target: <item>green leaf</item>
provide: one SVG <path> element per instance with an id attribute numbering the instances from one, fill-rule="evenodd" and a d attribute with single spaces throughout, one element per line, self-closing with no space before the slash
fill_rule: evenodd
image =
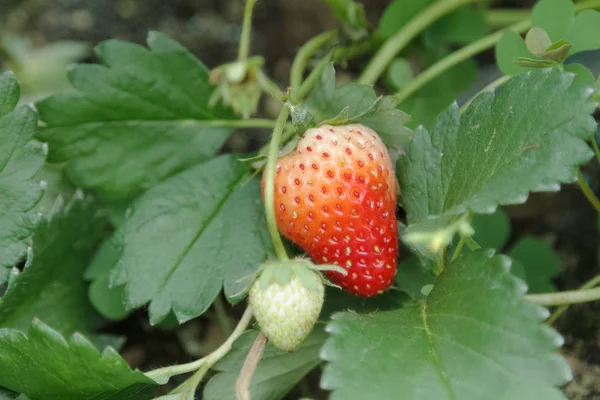
<path id="1" fill-rule="evenodd" d="M 43 193 L 41 185 L 35 182 L 32 178 L 44 163 L 46 148 L 39 143 L 32 140 L 36 130 L 37 120 L 35 112 L 29 107 L 25 105 L 16 107 L 19 100 L 19 87 L 13 73 L 2 73 L 0 77 L 0 185 L 2 216 L 0 227 L 0 267 L 10 267 L 23 257 L 30 243 L 30 235 L 38 220 L 38 216 L 34 208 L 41 198 Z"/>
<path id="2" fill-rule="evenodd" d="M 421 11 L 434 2 L 434 0 L 396 0 L 387 6 L 382 15 L 379 24 L 379 29 L 380 33 L 384 38 L 388 38 L 392 36 L 411 20 Z"/>
<path id="3" fill-rule="evenodd" d="M 588 101 L 589 91 L 572 85 L 573 75 L 555 70 L 542 70 L 514 77 L 494 94 L 485 92 L 476 98 L 462 117 L 456 105 L 449 107 L 437 120 L 430 132 L 424 129 L 416 130 L 407 155 L 399 160 L 397 169 L 402 193 L 402 203 L 407 212 L 408 223 L 413 224 L 432 216 L 452 215 L 470 211 L 477 213 L 492 213 L 499 204 L 516 204 L 524 202 L 531 191 L 559 190 L 559 184 L 576 180 L 576 166 L 584 164 L 592 157 L 592 152 L 585 142 L 595 131 L 596 124 L 591 115 L 594 105 Z"/>
<path id="4" fill-rule="evenodd" d="M 392 86 L 397 90 L 402 88 L 408 84 L 413 78 L 413 74 L 409 63 L 406 59 L 402 58 L 397 58 L 392 62 L 388 68 L 386 73 L 386 77 L 388 84 Z"/>
<path id="5" fill-rule="evenodd" d="M 122 299 L 124 298 L 124 286 L 112 286 L 110 283 L 110 272 L 112 268 L 119 259 L 121 245 L 117 246 L 113 245 L 114 238 L 105 240 L 98 250 L 92 262 L 89 266 L 85 274 L 85 279 L 92 281 L 89 290 L 89 299 L 98 312 L 107 319 L 114 320 L 120 320 L 128 316 L 129 312 L 126 307 Z"/>
<path id="6" fill-rule="evenodd" d="M 528 51 L 538 56 L 542 56 L 546 51 L 552 44 L 552 42 L 547 33 L 543 29 L 536 27 L 531 28 L 526 35 L 525 40 Z"/>
<path id="7" fill-rule="evenodd" d="M 344 25 L 345 30 L 352 40 L 358 40 L 364 37 L 368 34 L 368 25 L 363 4 L 353 0 L 324 0 L 332 9 L 335 15 Z"/>
<path id="8" fill-rule="evenodd" d="M 429 83 L 415 95 L 399 105 L 399 108 L 411 115 L 411 121 L 407 125 L 411 127 L 416 127 L 422 125 L 429 127 L 435 120 L 437 116 L 451 104 L 460 93 L 468 89 L 476 80 L 478 67 L 473 60 L 467 60 L 454 66 Z"/>
<path id="9" fill-rule="evenodd" d="M 412 256 L 398 264 L 397 274 L 395 278 L 395 282 L 400 289 L 409 295 L 414 299 L 423 300 L 427 297 L 428 292 L 427 291 L 434 284 L 436 276 L 430 271 L 425 270 L 416 257 Z"/>
<path id="10" fill-rule="evenodd" d="M 500 250 L 506 245 L 510 234 L 510 221 L 508 216 L 502 209 L 498 208 L 493 214 L 477 214 L 473 216 L 471 224 L 475 232 L 473 237 L 476 242 L 484 248 L 488 248 Z"/>
<path id="11" fill-rule="evenodd" d="M 95 330 L 98 317 L 88 301 L 86 283 L 83 279 L 83 273 L 98 244 L 107 231 L 107 221 L 103 218 L 99 217 L 94 202 L 88 199 L 75 199 L 54 213 L 49 219 L 42 221 L 33 234 L 33 247 L 24 270 L 13 279 L 5 295 L 0 300 L 0 327 L 26 331 L 33 319 L 38 318 L 55 327 L 63 335 L 70 335 L 77 331 L 86 333 Z"/>
<path id="12" fill-rule="evenodd" d="M 556 291 L 556 287 L 551 281 L 560 271 L 561 262 L 556 252 L 545 240 L 533 237 L 525 237 L 518 242 L 510 251 L 508 255 L 522 265 L 524 269 L 525 279 L 529 287 L 528 293 L 543 293 Z"/>
<path id="13" fill-rule="evenodd" d="M 334 313 L 342 311 L 371 312 L 396 309 L 402 307 L 405 302 L 409 299 L 407 295 L 398 290 L 387 290 L 384 294 L 371 298 L 364 298 L 353 295 L 336 288 L 328 287 L 326 289 L 325 301 L 319 319 L 320 321 L 327 322 Z"/>
<path id="14" fill-rule="evenodd" d="M 509 75 L 517 75 L 524 72 L 526 72 L 530 69 L 513 63 L 514 58 L 528 58 L 532 56 L 528 49 L 526 44 L 522 37 L 518 33 L 510 31 L 505 32 L 495 48 L 495 55 L 498 66 L 503 73 Z"/>
<path id="15" fill-rule="evenodd" d="M 483 8 L 479 7 L 462 7 L 457 10 L 441 18 L 429 28 L 424 33 L 426 40 L 437 45 L 445 43 L 451 45 L 460 44 L 465 45 L 484 37 L 489 31 L 485 18 L 485 13 Z"/>
<path id="16" fill-rule="evenodd" d="M 154 185 L 180 170 L 213 157 L 230 133 L 231 128 L 221 128 L 211 125 L 211 120 L 231 117 L 229 112 L 219 108 L 208 108 L 208 101 L 213 89 L 208 82 L 208 70 L 199 60 L 177 43 L 163 34 L 151 32 L 148 37 L 149 50 L 139 45 L 113 40 L 103 42 L 96 49 L 97 56 L 105 65 L 80 64 L 71 68 L 67 75 L 75 91 L 54 95 L 36 104 L 45 127 L 36 134 L 40 140 L 48 142 L 50 147 L 49 162 L 66 163 L 66 173 L 77 186 L 96 190 L 102 196 L 111 200 L 129 197 Z"/>
<path id="17" fill-rule="evenodd" d="M 332 63 L 323 72 L 318 82 L 306 101 L 305 108 L 320 122 L 335 118 L 347 108 L 347 118 L 336 121 L 341 124 L 352 123 L 361 123 L 375 130 L 387 145 L 398 148 L 406 146 L 412 134 L 411 130 L 403 126 L 409 119 L 408 115 L 397 109 L 395 101 L 390 97 L 378 97 L 372 86 L 353 83 L 348 83 L 336 88 L 335 71 Z"/>
<path id="18" fill-rule="evenodd" d="M 19 394 L 8 390 L 3 388 L 0 388 L 0 400 L 13 400 L 19 397 Z"/>
<path id="19" fill-rule="evenodd" d="M 268 343 L 250 385 L 250 392 L 252 399 L 269 400 L 277 400 L 282 398 L 309 372 L 321 363 L 319 353 L 326 336 L 321 326 L 317 325 L 313 331 L 297 350 L 291 353 L 287 353 Z M 215 369 L 220 372 L 209 381 L 204 391 L 203 399 L 210 400 L 235 399 L 235 383 L 238 377 L 242 366 L 248 353 L 258 334 L 256 331 L 248 331 L 234 343 L 232 351 L 215 366 Z"/>
<path id="20" fill-rule="evenodd" d="M 599 49 L 600 47 L 600 12 L 593 10 L 584 10 L 575 17 L 571 24 L 566 38 L 572 45 L 571 54 L 575 54 L 583 51 Z"/>
<path id="21" fill-rule="evenodd" d="M 549 36 L 553 43 L 566 37 L 570 25 L 575 15 L 575 7 L 572 0 L 539 0 L 533 8 L 531 18 L 532 26 L 542 28 Z"/>
<path id="22" fill-rule="evenodd" d="M 36 319 L 31 325 L 27 334 L 14 329 L 0 329 L 0 384 L 14 391 L 24 394 L 33 400 L 79 400 L 83 399 L 106 400 L 147 400 L 155 388 L 156 384 L 140 372 L 131 370 L 127 364 L 113 348 L 107 347 L 102 354 L 79 333 L 75 333 L 68 341 L 56 331 Z"/>
<path id="23" fill-rule="evenodd" d="M 446 268 L 425 302 L 418 302 L 399 310 L 361 315 L 353 313 L 339 313 L 325 329 L 331 334 L 320 354 L 328 363 L 325 367 L 321 382 L 323 388 L 333 390 L 331 400 L 394 399 L 400 394 L 408 399 L 512 400 L 516 399 L 541 400 L 566 399 L 558 387 L 571 379 L 570 367 L 555 351 L 564 341 L 553 329 L 541 323 L 549 315 L 545 309 L 523 300 L 525 285 L 509 274 L 510 260 L 503 256 L 493 256 L 490 250 L 478 250 L 458 259 Z"/>
<path id="24" fill-rule="evenodd" d="M 210 305 L 223 287 L 230 301 L 240 301 L 232 297 L 240 292 L 248 282 L 242 281 L 263 263 L 272 249 L 264 218 L 264 211 L 260 197 L 260 182 L 256 179 L 250 179 L 250 171 L 247 165 L 238 161 L 234 155 L 225 155 L 208 162 L 188 169 L 149 190 L 131 205 L 131 214 L 115 234 L 112 243 L 119 254 L 111 270 L 111 285 L 125 287 L 125 303 L 128 310 L 140 307 L 149 302 L 150 321 L 153 325 L 165 318 L 172 309 L 180 323 L 201 315 Z"/>
<path id="25" fill-rule="evenodd" d="M 585 86 L 594 87 L 595 81 L 594 75 L 592 73 L 589 69 L 582 65 L 577 63 L 573 63 L 564 66 L 564 70 L 575 74 L 574 85 L 578 85 Z"/>

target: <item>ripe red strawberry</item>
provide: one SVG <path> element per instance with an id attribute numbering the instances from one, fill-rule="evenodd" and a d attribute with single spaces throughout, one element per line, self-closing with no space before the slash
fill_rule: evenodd
<path id="1" fill-rule="evenodd" d="M 397 193 L 397 185 L 392 164 L 385 146 L 375 131 L 362 125 L 354 124 L 342 126 L 325 125 L 307 130 L 298 144 L 296 151 L 279 158 L 276 165 L 274 206 L 279 230 L 287 237 L 295 242 L 318 264 L 336 264 L 349 271 L 346 276 L 334 271 L 325 271 L 329 278 L 348 292 L 365 297 L 375 296 L 390 287 L 396 272 L 398 247 L 397 238 L 397 224 L 395 216 Z"/>

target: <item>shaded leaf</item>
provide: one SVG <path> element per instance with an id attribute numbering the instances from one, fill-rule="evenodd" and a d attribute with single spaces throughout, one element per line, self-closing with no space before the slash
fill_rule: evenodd
<path id="1" fill-rule="evenodd" d="M 528 293 L 539 293 L 552 292 L 557 289 L 551 280 L 560 272 L 561 262 L 555 250 L 545 240 L 533 237 L 524 237 L 508 252 L 509 256 L 520 263 L 523 268 L 523 272 L 525 276 L 521 277 L 527 282 L 529 288 Z"/>
<path id="2" fill-rule="evenodd" d="M 474 240 L 482 247 L 500 250 L 505 246 L 510 234 L 510 221 L 508 216 L 502 209 L 498 208 L 493 214 L 477 214 L 473 216 L 471 224 L 475 232 L 473 236 Z"/>
<path id="3" fill-rule="evenodd" d="M 321 354 L 328 363 L 325 367 L 321 382 L 323 388 L 333 390 L 331 399 L 393 399 L 401 392 L 403 397 L 412 399 L 511 400 L 515 399 L 546 400 L 565 398 L 558 387 L 571 379 L 569 366 L 554 350 L 564 342 L 556 332 L 541 322 L 549 315 L 545 309 L 523 300 L 524 285 L 508 273 L 511 261 L 505 256 L 493 256 L 492 251 L 480 250 L 460 258 L 445 269 L 426 301 L 399 310 L 362 315 L 351 313 L 339 313 L 327 327 L 330 337 L 326 342 Z"/>
<path id="4" fill-rule="evenodd" d="M 94 330 L 99 318 L 89 303 L 87 295 L 87 285 L 83 278 L 83 273 L 94 253 L 95 248 L 107 231 L 107 220 L 98 216 L 94 202 L 89 199 L 75 199 L 39 224 L 33 235 L 33 247 L 24 270 L 13 279 L 5 295 L 0 300 L 0 327 L 26 331 L 34 318 L 38 318 L 54 327 L 63 335 L 70 335 L 77 331 L 86 333 Z"/>
<path id="5" fill-rule="evenodd" d="M 0 207 L 2 211 L 0 222 L 0 267 L 10 267 L 23 257 L 30 243 L 30 236 L 38 220 L 38 216 L 34 208 L 41 198 L 43 193 L 42 188 L 39 183 L 35 183 L 33 177 L 42 166 L 45 158 L 46 147 L 32 140 L 35 133 L 37 122 L 37 117 L 34 111 L 28 106 L 16 106 L 19 100 L 19 85 L 12 73 L 2 73 L 0 77 L 0 194 Z"/>
<path id="6" fill-rule="evenodd" d="M 424 269 L 416 257 L 412 256 L 398 264 L 397 274 L 395 278 L 395 282 L 399 289 L 410 295 L 414 299 L 423 300 L 427 297 L 428 291 L 434 284 L 436 277 L 432 272 Z"/>
<path id="7" fill-rule="evenodd" d="M 110 282 L 113 287 L 124 286 L 125 296 L 123 300 L 128 310 L 140 307 L 149 302 L 150 321 L 154 324 L 160 322 L 172 310 L 179 321 L 183 322 L 198 316 L 204 312 L 223 288 L 230 301 L 240 301 L 234 297 L 249 283 L 243 280 L 263 263 L 271 249 L 264 217 L 264 211 L 260 197 L 260 184 L 257 179 L 250 179 L 250 167 L 238 161 L 234 155 L 225 155 L 182 172 L 150 190 L 132 204 L 130 215 L 116 233 L 111 241 L 119 255 L 112 268 Z"/>
<path id="8" fill-rule="evenodd" d="M 148 36 L 149 50 L 139 45 L 113 40 L 102 42 L 96 49 L 96 54 L 105 65 L 78 64 L 69 70 L 68 78 L 75 91 L 54 95 L 37 103 L 40 117 L 47 125 L 36 134 L 38 138 L 50 144 L 49 162 L 66 163 L 66 173 L 77 186 L 96 190 L 104 197 L 112 200 L 130 197 L 140 191 L 146 189 L 188 166 L 204 161 L 215 155 L 232 129 L 212 126 L 210 120 L 230 118 L 230 113 L 219 108 L 208 108 L 208 101 L 214 89 L 208 84 L 208 70 L 199 60 L 177 43 L 163 34 L 152 32 Z"/>
<path id="9" fill-rule="evenodd" d="M 87 339 L 77 333 L 67 340 L 56 331 L 36 319 L 31 325 L 27 334 L 13 329 L 0 329 L 0 385 L 26 395 L 32 400 L 79 400 L 84 399 L 105 400 L 147 400 L 157 385 L 139 371 L 132 371 L 115 350 L 109 347 L 101 354 Z"/>

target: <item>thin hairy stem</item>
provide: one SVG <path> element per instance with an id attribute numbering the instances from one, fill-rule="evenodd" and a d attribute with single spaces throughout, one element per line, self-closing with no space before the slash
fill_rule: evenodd
<path id="1" fill-rule="evenodd" d="M 222 345 L 213 352 L 205 357 L 190 363 L 183 364 L 166 367 L 146 372 L 145 375 L 154 380 L 160 384 L 165 384 L 173 376 L 187 373 L 197 371 L 204 367 L 208 370 L 218 361 L 224 357 L 231 349 L 233 344 L 244 332 L 250 323 L 253 315 L 252 307 L 248 306 L 238 324 L 232 333 Z"/>
<path id="2" fill-rule="evenodd" d="M 578 170 L 578 183 L 583 193 L 588 200 L 591 205 L 596 209 L 596 211 L 600 213 L 600 200 L 596 196 L 585 180 L 580 170 Z"/>
<path id="3" fill-rule="evenodd" d="M 249 55 L 250 41 L 251 32 L 252 24 L 252 18 L 253 10 L 257 0 L 246 0 L 246 4 L 244 10 L 243 26 L 242 29 L 238 54 L 238 61 L 246 61 Z"/>
<path id="4" fill-rule="evenodd" d="M 275 250 L 277 256 L 280 261 L 284 261 L 289 260 L 279 233 L 276 222 L 276 217 L 274 207 L 274 188 L 275 166 L 282 134 L 284 126 L 290 113 L 290 104 L 284 104 L 279 115 L 271 140 L 266 170 L 264 193 L 266 216 L 268 228 Z"/>
<path id="5" fill-rule="evenodd" d="M 572 304 L 582 303 L 600 300 L 600 287 L 589 289 L 558 292 L 553 293 L 533 294 L 524 296 L 525 299 L 537 304 L 547 306 L 552 306 Z"/>
<path id="6" fill-rule="evenodd" d="M 293 92 L 299 89 L 303 79 L 303 75 L 309 60 L 313 56 L 316 51 L 328 43 L 329 43 L 338 37 L 337 31 L 327 31 L 313 38 L 304 44 L 299 50 L 293 62 L 290 73 L 290 83 Z"/>
<path id="7" fill-rule="evenodd" d="M 551 325 L 567 311 L 569 304 L 563 305 L 557 308 L 549 318 L 546 322 L 549 325 Z M 600 275 L 596 275 L 596 276 L 587 282 L 578 289 L 583 290 L 592 288 L 600 284 Z"/>

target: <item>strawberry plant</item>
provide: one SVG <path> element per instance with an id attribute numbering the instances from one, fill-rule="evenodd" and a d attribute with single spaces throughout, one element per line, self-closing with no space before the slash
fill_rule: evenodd
<path id="1" fill-rule="evenodd" d="M 18 69 L 0 76 L 0 399 L 40 400 L 101 399 L 146 400 L 236 399 L 272 400 L 297 396 L 339 399 L 547 400 L 568 398 L 562 389 L 574 376 L 561 348 L 565 340 L 554 327 L 569 305 L 600 300 L 599 276 L 576 288 L 557 282 L 564 263 L 552 244 L 539 235 L 522 234 L 505 211 L 539 192 L 555 192 L 576 182 L 590 209 L 600 213 L 596 167 L 600 159 L 594 115 L 600 101 L 600 80 L 576 54 L 600 49 L 600 1 L 539 0 L 531 10 L 499 10 L 475 0 L 393 0 L 377 22 L 371 18 L 368 1 L 324 0 L 338 26 L 309 40 L 294 53 L 287 82 L 272 80 L 264 58 L 251 52 L 254 0 L 245 0 L 237 59 L 209 67 L 173 38 L 156 31 L 148 32 L 146 46 L 112 39 L 95 46 L 96 63 L 75 64 L 65 70 L 70 87 L 28 104 L 21 99 Z M 107 321 L 141 320 L 142 336 L 155 329 L 177 332 L 182 339 L 191 322 L 215 317 L 220 323 L 218 343 L 207 349 L 183 339 L 189 359 L 140 369 L 121 350 L 128 333 L 106 330 Z M 493 51 L 501 75 L 473 90 L 478 70 L 477 54 Z M 241 129 L 256 130 L 264 145 L 235 152 L 225 143 Z M 598 231 L 588 236 L 597 251 Z"/>

